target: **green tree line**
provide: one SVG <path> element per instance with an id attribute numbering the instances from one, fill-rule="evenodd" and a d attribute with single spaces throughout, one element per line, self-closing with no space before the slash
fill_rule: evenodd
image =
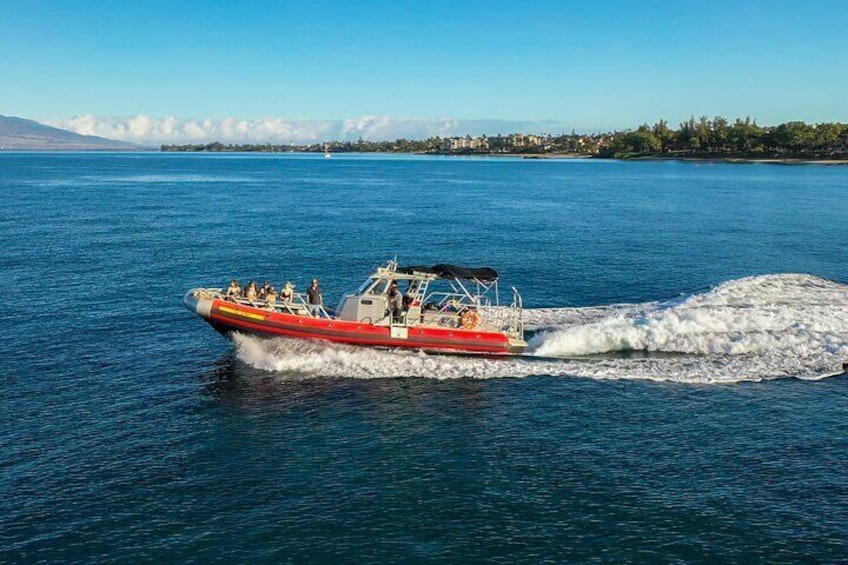
<path id="1" fill-rule="evenodd" d="M 511 146 L 507 135 L 489 139 L 488 149 L 463 150 L 467 153 L 576 153 L 602 157 L 625 158 L 644 156 L 668 157 L 749 158 L 848 159 L 848 125 L 841 123 L 826 123 L 810 124 L 800 121 L 791 121 L 775 126 L 761 126 L 749 118 L 737 119 L 732 123 L 719 115 L 712 119 L 704 116 L 696 120 L 693 116 L 673 130 L 664 119 L 653 125 L 643 124 L 636 129 L 609 133 L 548 135 L 539 137 L 542 141 L 534 145 Z M 322 152 L 326 150 L 334 153 L 365 152 L 442 153 L 442 140 L 439 136 L 421 140 L 399 139 L 392 141 L 336 141 L 301 145 L 287 144 L 225 144 L 218 142 L 205 144 L 161 145 L 161 151 L 206 152 Z"/>
<path id="2" fill-rule="evenodd" d="M 848 125 L 840 123 L 807 124 L 800 121 L 792 121 L 772 127 L 760 126 L 749 118 L 736 120 L 732 124 L 725 118 L 718 116 L 711 120 L 704 116 L 697 120 L 693 117 L 679 125 L 676 130 L 670 129 L 666 121 L 661 120 L 652 126 L 644 124 L 634 131 L 615 132 L 611 140 L 601 148 L 601 155 L 617 157 L 676 154 L 698 156 L 735 156 L 748 157 L 763 156 L 813 158 L 840 158 L 848 155 Z"/>

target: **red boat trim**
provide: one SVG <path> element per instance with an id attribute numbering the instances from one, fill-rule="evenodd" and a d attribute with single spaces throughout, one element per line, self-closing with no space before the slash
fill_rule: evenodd
<path id="1" fill-rule="evenodd" d="M 331 341 L 352 344 L 403 348 L 455 350 L 490 353 L 509 353 L 509 341 L 506 335 L 498 332 L 481 332 L 473 330 L 411 327 L 407 329 L 408 338 L 391 338 L 389 326 L 379 326 L 349 321 L 320 319 L 259 310 L 228 303 L 220 304 L 216 299 L 210 314 L 210 321 L 222 326 L 249 331 L 254 333 L 325 339 Z"/>

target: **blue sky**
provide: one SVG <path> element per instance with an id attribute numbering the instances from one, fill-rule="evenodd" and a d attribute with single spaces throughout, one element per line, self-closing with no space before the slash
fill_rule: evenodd
<path id="1" fill-rule="evenodd" d="M 812 122 L 848 120 L 848 72 L 848 2 L 618 2 L 376 1 L 320 2 L 40 1 L 0 0 L 0 113 L 67 125 L 81 115 L 116 127 L 126 118 L 142 116 L 157 122 L 172 116 L 180 125 L 188 120 L 202 128 L 204 117 L 216 124 L 229 117 L 251 124 L 272 118 L 303 125 L 335 124 L 365 116 L 394 120 L 452 120 L 485 128 L 498 121 L 508 126 L 589 130 L 623 128 L 667 118 L 673 125 L 691 115 L 752 116 L 765 125 L 796 119 Z"/>

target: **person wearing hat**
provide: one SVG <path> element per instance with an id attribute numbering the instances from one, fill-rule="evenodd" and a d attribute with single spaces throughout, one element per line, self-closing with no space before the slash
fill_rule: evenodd
<path id="1" fill-rule="evenodd" d="M 271 311 L 275 310 L 276 304 L 276 291 L 272 285 L 269 284 L 265 287 L 266 291 L 265 298 L 267 302 L 268 306 Z"/>
<path id="2" fill-rule="evenodd" d="M 294 286 L 287 280 L 283 288 L 281 289 L 280 293 L 280 297 L 281 301 L 285 303 L 289 303 L 292 301 L 293 295 Z"/>
<path id="3" fill-rule="evenodd" d="M 318 279 L 312 278 L 311 284 L 307 290 L 307 302 L 310 313 L 314 316 L 319 316 L 323 302 L 323 296 L 320 288 Z"/>

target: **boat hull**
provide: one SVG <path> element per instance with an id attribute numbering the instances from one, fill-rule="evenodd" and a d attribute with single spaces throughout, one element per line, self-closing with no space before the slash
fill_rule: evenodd
<path id="1" fill-rule="evenodd" d="M 339 343 L 374 347 L 415 349 L 425 351 L 475 353 L 490 355 L 515 355 L 523 352 L 524 344 L 510 339 L 505 333 L 501 332 L 422 326 L 407 327 L 376 325 L 368 323 L 297 315 L 248 306 L 215 298 L 200 297 L 190 292 L 183 300 L 186 307 L 203 318 L 218 331 L 226 335 L 234 331 L 269 337 L 288 337 L 304 339 L 319 339 Z"/>

